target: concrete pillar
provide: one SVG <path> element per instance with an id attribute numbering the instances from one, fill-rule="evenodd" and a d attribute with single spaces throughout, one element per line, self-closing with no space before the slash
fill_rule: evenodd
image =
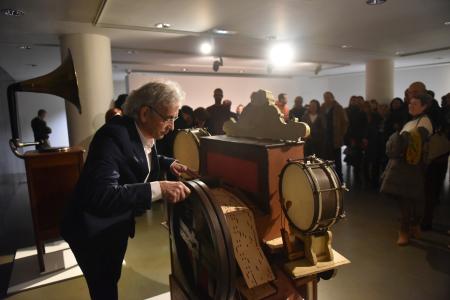
<path id="1" fill-rule="evenodd" d="M 377 60 L 373 60 L 366 63 L 366 100 L 376 99 L 380 104 L 383 103 L 389 104 L 393 98 L 394 88 L 394 64 L 392 60 L 388 59 L 379 59 Z"/>
<path id="2" fill-rule="evenodd" d="M 80 115 L 74 105 L 66 102 L 66 107 L 69 137 L 70 146 L 80 145 L 87 150 L 93 135 L 99 127 L 104 124 L 104 116 L 110 105 L 113 95 L 112 63 L 111 56 L 111 49 L 110 38 L 95 34 L 68 34 L 60 37 L 61 45 L 61 54 L 63 59 L 67 53 L 67 49 L 70 49 L 73 59 L 78 80 L 80 103 L 81 101 L 82 114 Z"/>

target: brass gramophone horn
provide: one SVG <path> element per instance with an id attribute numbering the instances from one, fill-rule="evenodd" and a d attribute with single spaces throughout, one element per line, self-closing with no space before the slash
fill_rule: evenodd
<path id="1" fill-rule="evenodd" d="M 11 149 L 15 155 L 21 158 L 23 155 L 16 149 L 39 144 L 39 142 L 22 143 L 19 137 L 18 124 L 18 118 L 16 100 L 16 92 L 31 92 L 53 94 L 61 97 L 73 104 L 77 107 L 80 114 L 81 114 L 81 106 L 79 98 L 78 89 L 77 77 L 73 62 L 72 56 L 69 49 L 68 54 L 61 65 L 53 71 L 45 75 L 9 85 L 7 91 L 10 121 L 12 133 L 12 138 L 9 142 Z"/>

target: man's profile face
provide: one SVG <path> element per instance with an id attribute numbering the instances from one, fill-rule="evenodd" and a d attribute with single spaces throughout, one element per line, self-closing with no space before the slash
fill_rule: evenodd
<path id="1" fill-rule="evenodd" d="M 180 107 L 179 103 L 166 106 L 167 105 L 158 105 L 152 108 L 145 106 L 141 107 L 140 119 L 142 126 L 142 130 L 144 135 L 149 138 L 161 139 L 169 132 L 174 129 L 174 120 L 177 118 Z"/>

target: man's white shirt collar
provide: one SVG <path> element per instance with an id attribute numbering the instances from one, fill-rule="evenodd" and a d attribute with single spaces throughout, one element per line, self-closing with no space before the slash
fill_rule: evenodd
<path id="1" fill-rule="evenodd" d="M 154 146 L 155 142 L 154 138 L 146 138 L 142 133 L 138 125 L 135 122 L 135 125 L 142 143 L 145 150 L 149 150 Z"/>

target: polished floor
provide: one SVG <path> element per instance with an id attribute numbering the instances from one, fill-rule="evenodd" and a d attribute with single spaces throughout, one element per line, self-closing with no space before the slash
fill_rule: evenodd
<path id="1" fill-rule="evenodd" d="M 450 226 L 450 204 L 449 179 L 447 175 L 445 188 L 435 218 L 435 230 L 424 233 L 421 240 L 413 241 L 408 247 L 398 247 L 395 243 L 398 225 L 398 212 L 397 205 L 377 192 L 354 187 L 346 195 L 345 202 L 346 218 L 333 227 L 333 248 L 351 260 L 352 264 L 341 267 L 335 277 L 328 281 L 320 280 L 318 293 L 320 299 L 364 300 L 387 299 L 419 299 L 450 300 L 450 236 L 446 234 Z M 2 197 L 0 212 L 0 298 L 17 299 L 89 299 L 87 288 L 82 277 L 69 280 L 9 296 L 5 295 L 11 270 L 12 255 L 17 248 L 31 245 L 33 241 L 26 184 L 23 177 L 19 177 L 14 180 L 1 180 L 0 185 Z M 146 299 L 169 291 L 168 276 L 170 269 L 170 256 L 167 231 L 161 224 L 164 214 L 161 203 L 137 220 L 137 235 L 129 243 L 119 287 L 120 299 Z M 351 178 L 347 178 L 347 182 L 351 182 Z"/>

